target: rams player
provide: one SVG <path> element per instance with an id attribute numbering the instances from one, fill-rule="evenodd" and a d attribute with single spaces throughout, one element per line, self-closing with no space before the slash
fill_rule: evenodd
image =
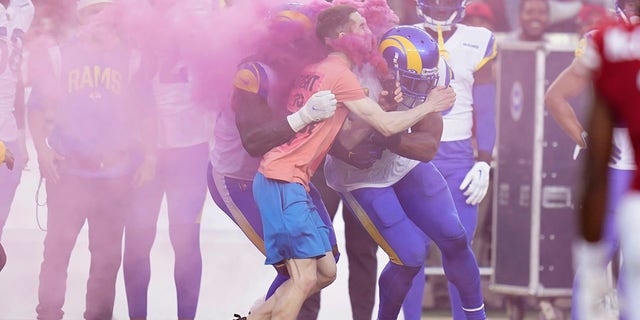
<path id="1" fill-rule="evenodd" d="M 350 165 L 352 156 L 340 159 L 333 156 L 328 157 L 325 167 L 328 185 L 340 192 L 344 201 L 370 235 L 388 255 L 390 260 L 379 277 L 380 301 L 377 319 L 396 319 L 414 277 L 421 272 L 426 255 L 427 236 L 434 240 L 443 253 L 446 273 L 449 280 L 459 285 L 463 294 L 463 303 L 467 310 L 466 315 L 468 319 L 484 319 L 484 313 L 478 266 L 467 242 L 465 231 L 456 213 L 455 207 L 445 180 L 431 162 L 438 149 L 442 127 L 442 116 L 438 113 L 431 113 L 414 125 L 409 132 L 400 133 L 387 138 L 375 133 L 351 152 L 355 153 L 360 150 L 383 149 L 382 157 L 369 168 L 361 169 Z M 394 27 L 382 37 L 379 49 L 401 85 L 403 97 L 399 110 L 409 109 L 429 99 L 428 94 L 438 86 L 448 86 L 452 75 L 445 62 L 439 56 L 437 44 L 424 30 L 411 26 Z M 370 94 L 382 91 L 377 81 L 369 81 Z M 350 129 L 343 129 L 342 134 L 351 135 Z"/>
<path id="2" fill-rule="evenodd" d="M 495 38 L 492 32 L 485 28 L 468 26 L 459 23 L 464 15 L 467 0 L 449 0 L 443 1 L 417 0 L 417 14 L 424 22 L 415 25 L 425 30 L 438 42 L 440 53 L 445 59 L 455 75 L 451 83 L 457 97 L 455 103 L 449 112 L 443 115 L 443 129 L 440 146 L 436 155 L 432 162 L 446 179 L 462 223 L 465 228 L 468 242 L 472 240 L 477 225 L 478 205 L 484 198 L 488 189 L 491 158 L 495 142 L 495 113 L 496 93 L 492 70 L 492 66 L 497 53 Z M 421 312 L 421 303 L 425 277 L 419 274 L 404 306 L 405 318 L 412 320 L 419 319 Z M 453 318 L 457 320 L 465 318 L 456 287 L 450 283 L 449 287 Z"/>

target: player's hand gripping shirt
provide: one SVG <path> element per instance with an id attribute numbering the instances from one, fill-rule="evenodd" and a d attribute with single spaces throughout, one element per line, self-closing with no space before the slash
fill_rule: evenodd
<path id="1" fill-rule="evenodd" d="M 261 159 L 250 156 L 242 145 L 240 134 L 236 125 L 236 111 L 229 105 L 221 111 L 215 124 L 215 145 L 210 155 L 210 159 L 214 169 L 223 176 L 252 181 L 257 171 Z M 234 90 L 242 90 L 259 96 L 264 99 L 272 110 L 272 114 L 279 114 L 283 112 L 276 110 L 283 108 L 286 102 L 279 98 L 280 94 L 277 89 L 278 78 L 275 71 L 265 63 L 259 62 L 246 62 L 239 67 L 234 79 Z"/>
<path id="2" fill-rule="evenodd" d="M 350 69 L 347 61 L 338 56 L 331 55 L 319 63 L 307 67 L 296 80 L 288 101 L 287 107 L 290 112 L 296 112 L 302 107 L 310 96 L 321 90 L 330 90 L 336 97 L 338 104 L 335 114 L 330 118 L 309 125 L 297 133 L 291 141 L 271 150 L 263 157 L 259 171 L 267 178 L 291 182 L 301 183 L 309 191 L 308 185 L 311 177 L 327 153 L 347 116 L 348 110 L 342 103 L 348 101 L 353 101 L 366 98 L 365 93 L 356 76 Z"/>

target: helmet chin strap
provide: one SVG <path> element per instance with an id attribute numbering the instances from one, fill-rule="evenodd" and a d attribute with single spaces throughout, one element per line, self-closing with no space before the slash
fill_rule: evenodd
<path id="1" fill-rule="evenodd" d="M 437 41 L 439 49 L 439 53 L 441 57 L 442 57 L 446 60 L 448 60 L 449 55 L 445 48 L 443 32 L 443 28 L 439 25 L 438 24 L 436 29 L 438 37 Z M 450 29 L 451 28 L 447 29 L 450 30 Z"/>

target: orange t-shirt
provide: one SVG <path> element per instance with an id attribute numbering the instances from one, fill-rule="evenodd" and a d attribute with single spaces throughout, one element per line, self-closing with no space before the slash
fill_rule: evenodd
<path id="1" fill-rule="evenodd" d="M 259 170 L 265 177 L 284 181 L 301 183 L 309 191 L 309 180 L 326 155 L 339 131 L 349 111 L 342 103 L 366 98 L 365 92 L 355 74 L 350 70 L 349 65 L 342 57 L 330 55 L 321 62 L 308 66 L 296 80 L 287 104 L 289 112 L 295 112 L 301 108 L 311 95 L 321 90 L 330 90 L 336 97 L 338 104 L 335 114 L 330 118 L 309 125 L 297 133 L 292 140 L 271 150 L 263 156 Z"/>

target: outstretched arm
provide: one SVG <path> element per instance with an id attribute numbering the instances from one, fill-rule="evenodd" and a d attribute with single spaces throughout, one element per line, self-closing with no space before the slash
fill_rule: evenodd
<path id="1" fill-rule="evenodd" d="M 442 111 L 450 107 L 455 102 L 455 94 L 452 88 L 437 87 L 433 89 L 425 102 L 411 109 L 400 111 L 391 111 L 385 112 L 376 102 L 369 98 L 365 98 L 353 101 L 348 101 L 344 102 L 345 106 L 352 112 L 370 125 L 377 131 L 386 137 L 388 137 L 406 130 L 422 120 L 427 114 Z"/>
<path id="2" fill-rule="evenodd" d="M 564 70 L 559 75 L 550 86 L 545 95 L 545 106 L 555 120 L 570 137 L 573 141 L 581 147 L 586 147 L 586 142 L 583 138 L 584 129 L 578 120 L 576 115 L 568 100 L 578 96 L 588 85 L 590 81 L 590 77 L 588 73 L 583 71 L 575 58 L 570 65 Z"/>

